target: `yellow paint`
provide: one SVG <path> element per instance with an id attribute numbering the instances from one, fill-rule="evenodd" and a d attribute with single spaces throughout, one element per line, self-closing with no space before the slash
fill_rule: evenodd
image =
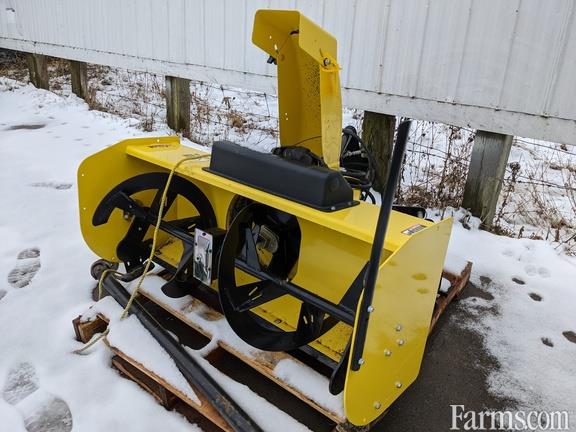
<path id="1" fill-rule="evenodd" d="M 356 425 L 366 425 L 384 412 L 388 407 L 417 377 L 426 343 L 445 255 L 450 235 L 452 220 L 447 219 L 439 223 L 413 234 L 408 241 L 385 260 L 380 267 L 373 302 L 374 311 L 371 313 L 363 356 L 364 362 L 358 371 L 348 370 L 344 392 L 344 402 L 346 415 L 349 421 Z"/>
<path id="2" fill-rule="evenodd" d="M 301 14 L 297 11 L 271 10 L 258 10 L 255 17 L 252 39 L 253 43 L 277 60 L 278 73 L 279 121 L 281 146 L 299 145 L 306 147 L 322 157 L 329 166 L 337 169 L 339 165 L 342 119 L 339 67 L 337 63 L 337 44 L 334 37 Z"/>
<path id="3" fill-rule="evenodd" d="M 210 173 L 202 169 L 209 165 L 209 154 L 181 145 L 178 136 L 171 137 L 128 139 L 91 156 L 81 164 L 78 174 L 81 229 L 85 240 L 94 253 L 103 258 L 118 262 L 115 248 L 127 232 L 130 222 L 123 219 L 121 211 L 114 211 L 108 224 L 96 227 L 92 226 L 92 216 L 98 204 L 110 190 L 123 181 L 136 175 L 148 172 L 167 172 L 181 159 L 188 156 L 206 154 L 206 158 L 183 163 L 176 173 L 197 185 L 208 198 L 215 212 L 219 227 L 226 228 L 230 204 L 235 196 L 242 196 L 297 216 L 299 221 L 302 234 L 298 271 L 293 280 L 295 284 L 302 286 L 334 302 L 338 302 L 368 259 L 378 214 L 378 207 L 364 202 L 351 208 L 328 213 L 258 190 Z M 282 329 L 291 330 L 295 328 L 299 302 L 286 296 L 259 309 L 258 313 Z M 401 232 L 417 223 L 429 226 L 434 224 L 397 212 L 392 212 L 385 244 L 384 258 L 404 244 L 410 238 Z M 351 329 L 348 325 L 340 324 L 311 345 L 316 349 L 334 360 L 338 360 L 347 342 Z M 163 245 L 156 256 L 176 267 L 183 251 L 181 242 L 163 235 Z M 145 205 L 150 205 L 154 193 L 139 195 L 139 200 Z M 184 214 L 182 204 L 176 201 L 178 218 L 196 213 Z"/>
<path id="4" fill-rule="evenodd" d="M 152 172 L 168 172 L 183 158 L 195 155 L 201 158 L 181 163 L 175 174 L 195 184 L 206 196 L 213 207 L 219 227 L 227 229 L 230 209 L 236 197 L 244 197 L 296 216 L 302 233 L 298 266 L 292 282 L 337 304 L 369 258 L 379 207 L 363 202 L 353 207 L 328 213 L 267 193 L 205 171 L 210 159 L 209 153 L 181 145 L 178 137 L 170 137 L 128 139 L 92 155 L 81 164 L 78 171 L 80 223 L 84 239 L 96 255 L 117 262 L 116 247 L 131 225 L 118 209 L 113 212 L 108 223 L 99 227 L 92 226 L 92 217 L 97 206 L 108 192 L 122 182 L 137 175 Z M 348 371 L 344 393 L 345 414 L 352 424 L 365 425 L 379 416 L 415 379 L 419 370 L 450 232 L 451 220 L 446 220 L 437 224 L 392 211 L 385 240 L 373 304 L 375 311 L 371 314 L 363 358 L 365 362 L 359 371 Z M 257 11 L 252 41 L 278 61 L 280 137 L 281 145 L 302 145 L 321 155 L 330 166 L 338 168 L 341 130 L 341 105 L 336 43 L 334 38 L 296 11 Z M 283 330 L 291 331 L 296 328 L 300 301 L 286 295 L 254 310 L 257 314 Z M 339 361 L 353 329 L 341 323 L 309 345 L 335 361 Z M 163 233 L 156 257 L 176 268 L 182 255 L 182 242 Z M 176 200 L 170 216 L 181 218 L 197 214 L 196 210 L 183 200 Z M 140 192 L 137 197 L 146 207 L 151 204 L 155 192 Z M 412 235 L 405 235 L 402 231 L 419 224 L 426 228 Z M 249 275 L 237 270 L 238 282 L 254 280 Z M 211 288 L 218 290 L 217 280 Z"/>

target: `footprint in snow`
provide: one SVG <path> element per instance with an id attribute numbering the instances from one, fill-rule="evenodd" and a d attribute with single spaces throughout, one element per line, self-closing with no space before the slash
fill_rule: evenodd
<path id="1" fill-rule="evenodd" d="M 551 275 L 550 271 L 547 268 L 541 267 L 538 270 L 538 274 L 543 278 L 549 278 Z"/>
<path id="2" fill-rule="evenodd" d="M 9 372 L 3 389 L 3 396 L 6 402 L 12 405 L 16 404 L 34 392 L 39 389 L 37 376 L 34 368 L 30 363 L 24 362 L 14 366 Z"/>
<path id="3" fill-rule="evenodd" d="M 531 276 L 535 276 L 538 272 L 538 270 L 536 266 L 532 265 L 526 265 L 524 268 L 525 271 L 527 275 Z"/>
<path id="4" fill-rule="evenodd" d="M 64 190 L 69 189 L 73 186 L 72 185 L 71 183 L 67 183 L 47 182 L 40 182 L 36 183 L 33 183 L 28 186 L 34 187 L 49 188 L 59 190 Z"/>
<path id="5" fill-rule="evenodd" d="M 8 283 L 14 288 L 22 288 L 30 284 L 30 283 L 41 267 L 40 258 L 40 250 L 37 248 L 29 248 L 21 251 L 17 257 L 18 261 L 14 268 L 9 273 L 7 277 Z"/>
<path id="6" fill-rule="evenodd" d="M 6 294 L 7 292 L 4 290 L 0 289 L 0 300 L 2 300 L 2 299 Z"/>
<path id="7" fill-rule="evenodd" d="M 538 275 L 543 278 L 549 278 L 551 275 L 550 271 L 546 268 L 544 267 L 537 267 L 533 265 L 526 265 L 524 269 L 529 276 L 534 276 Z"/>
<path id="8" fill-rule="evenodd" d="M 28 432 L 71 432 L 73 423 L 71 411 L 65 401 L 41 389 L 39 385 L 39 381 L 34 366 L 27 362 L 22 362 L 11 368 L 6 379 L 2 393 L 5 401 L 16 408 L 22 416 L 25 427 Z"/>
<path id="9" fill-rule="evenodd" d="M 541 340 L 543 344 L 549 347 L 554 347 L 554 345 L 551 339 L 546 337 L 542 337 Z"/>
<path id="10" fill-rule="evenodd" d="M 562 334 L 567 340 L 575 344 L 576 344 L 576 332 L 572 331 L 564 331 Z"/>
<path id="11" fill-rule="evenodd" d="M 518 277 L 514 277 L 513 276 L 512 281 L 516 283 L 516 284 L 523 285 L 525 284 L 525 281 L 522 279 Z"/>
<path id="12" fill-rule="evenodd" d="M 541 302 L 543 298 L 542 296 L 536 293 L 531 292 L 529 295 L 531 299 L 537 302 Z"/>
<path id="13" fill-rule="evenodd" d="M 40 129 L 46 126 L 46 124 L 21 124 L 17 125 L 14 125 L 7 128 L 6 130 L 12 131 L 17 130 L 33 130 Z"/>
<path id="14" fill-rule="evenodd" d="M 40 252 L 38 248 L 29 248 L 22 250 L 17 256 L 18 260 L 34 258 L 39 258 L 40 254 Z"/>

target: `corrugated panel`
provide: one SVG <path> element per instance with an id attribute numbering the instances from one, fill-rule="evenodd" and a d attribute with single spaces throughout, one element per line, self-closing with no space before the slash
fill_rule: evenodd
<path id="1" fill-rule="evenodd" d="M 338 59 L 342 67 L 341 79 L 346 101 L 356 107 L 486 128 L 490 130 L 576 142 L 576 87 L 573 83 L 576 72 L 576 6 L 573 0 L 410 0 L 16 0 L 0 0 L 0 46 L 187 77 L 195 79 L 211 79 L 227 84 L 270 88 L 276 68 L 267 64 L 265 55 L 251 44 L 252 20 L 258 8 L 298 9 L 337 37 L 339 45 Z"/>

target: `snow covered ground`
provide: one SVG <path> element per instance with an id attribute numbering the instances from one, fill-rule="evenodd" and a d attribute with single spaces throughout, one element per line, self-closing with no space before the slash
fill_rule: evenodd
<path id="1" fill-rule="evenodd" d="M 76 169 L 83 158 L 123 138 L 145 134 L 136 127 L 140 121 L 89 110 L 85 103 L 74 97 L 63 97 L 0 77 L 0 183 L 2 202 L 0 216 L 0 407 L 0 431 L 84 431 L 120 430 L 124 431 L 195 430 L 180 415 L 165 410 L 134 384 L 122 378 L 109 367 L 110 354 L 101 343 L 84 356 L 71 353 L 81 345 L 75 341 L 70 321 L 92 305 L 91 294 L 94 283 L 87 272 L 94 256 L 83 243 L 78 224 Z M 486 348 L 502 365 L 489 376 L 490 391 L 517 401 L 517 408 L 561 410 L 572 410 L 572 424 L 576 429 L 576 258 L 562 254 L 555 245 L 542 240 L 514 239 L 479 231 L 462 211 L 455 211 L 456 220 L 449 252 L 474 262 L 472 281 L 486 291 L 491 299 L 471 298 L 464 303 L 475 318 L 458 324 L 483 334 Z"/>

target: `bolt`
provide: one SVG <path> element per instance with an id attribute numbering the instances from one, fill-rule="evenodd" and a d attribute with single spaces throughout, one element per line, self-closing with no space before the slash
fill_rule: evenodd
<path id="1" fill-rule="evenodd" d="M 402 326 L 401 324 L 397 324 L 395 328 L 396 331 L 398 332 L 402 330 Z"/>
<path id="2" fill-rule="evenodd" d="M 395 383 L 396 388 L 400 388 L 402 387 L 402 383 L 398 381 L 398 382 Z"/>
<path id="3" fill-rule="evenodd" d="M 361 358 L 358 360 L 358 364 L 360 365 L 363 365 L 365 362 L 363 358 Z"/>
<path id="4" fill-rule="evenodd" d="M 388 349 L 385 349 L 384 351 L 384 355 L 388 357 L 391 356 L 392 352 Z"/>
<path id="5" fill-rule="evenodd" d="M 331 60 L 328 58 L 324 58 L 323 62 L 324 66 L 329 66 L 331 64 Z"/>
<path id="6" fill-rule="evenodd" d="M 377 410 L 381 409 L 381 403 L 379 401 L 375 401 L 374 404 L 374 408 Z"/>
<path id="7" fill-rule="evenodd" d="M 399 346 L 403 346 L 405 342 L 405 340 L 403 339 L 399 339 L 398 338 L 397 343 Z"/>
<path id="8" fill-rule="evenodd" d="M 374 308 L 371 304 L 370 306 L 368 306 L 367 310 L 370 314 L 371 313 L 374 311 Z"/>

